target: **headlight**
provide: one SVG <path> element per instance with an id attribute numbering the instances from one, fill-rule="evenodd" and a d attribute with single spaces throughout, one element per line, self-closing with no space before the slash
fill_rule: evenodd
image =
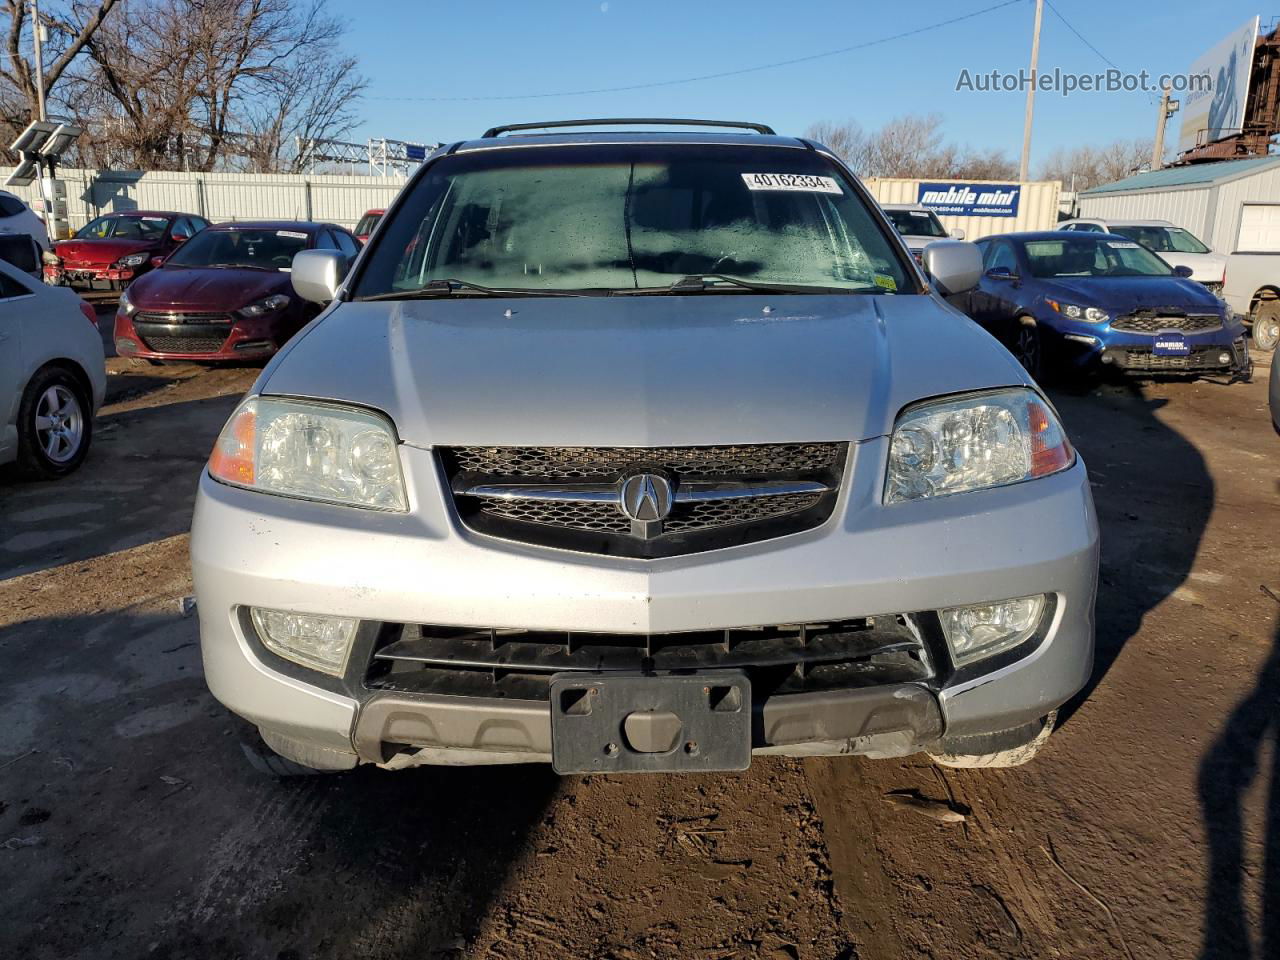
<path id="1" fill-rule="evenodd" d="M 1109 315 L 1101 309 L 1093 307 L 1085 307 L 1069 304 L 1046 298 L 1046 302 L 1056 311 L 1069 318 L 1091 323 L 1103 323 L 1109 321 Z"/>
<path id="2" fill-rule="evenodd" d="M 942 627 L 956 665 L 961 666 L 1012 649 L 1029 639 L 1038 628 L 1046 605 L 1045 594 L 1005 601 L 939 610 L 939 615 Z"/>
<path id="3" fill-rule="evenodd" d="M 225 483 L 266 493 L 381 510 L 403 512 L 408 508 L 396 442 L 390 423 L 382 416 L 352 407 L 269 398 L 255 397 L 244 400 L 224 426 L 208 463 L 211 477 Z"/>
<path id="4" fill-rule="evenodd" d="M 136 253 L 120 258 L 116 263 L 117 268 L 128 268 L 140 266 L 148 261 L 149 255 L 145 253 Z"/>
<path id="5" fill-rule="evenodd" d="M 251 318 L 263 316 L 283 309 L 289 305 L 291 299 L 285 294 L 276 294 L 264 298 L 241 308 L 238 312 L 243 316 Z"/>
<path id="6" fill-rule="evenodd" d="M 942 400 L 926 401 L 906 408 L 899 416 L 892 435 L 885 492 L 886 504 L 935 497 L 1010 484 L 1059 472 L 1074 463 L 1075 454 L 1046 400 L 1029 388 L 1010 388 Z"/>
<path id="7" fill-rule="evenodd" d="M 128 295 L 127 291 L 121 291 L 118 300 L 118 311 L 130 316 L 136 309 Z"/>

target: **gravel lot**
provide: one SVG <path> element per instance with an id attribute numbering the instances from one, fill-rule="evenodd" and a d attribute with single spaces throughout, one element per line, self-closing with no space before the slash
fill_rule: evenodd
<path id="1" fill-rule="evenodd" d="M 246 728 L 211 699 L 202 682 L 195 620 L 180 607 L 190 588 L 186 538 L 196 478 L 218 428 L 256 374 L 255 369 L 132 368 L 115 358 L 94 452 L 78 475 L 57 484 L 0 484 L 0 958 L 556 958 L 761 958 L 1280 957 L 1280 446 L 1265 412 L 1266 368 L 1261 357 L 1255 383 L 1108 384 L 1054 398 L 1091 470 L 1104 535 L 1096 673 L 1036 763 L 1007 772 L 946 771 L 921 761 L 759 759 L 742 776 L 560 779 L 542 767 L 361 771 L 345 776 L 276 783 L 253 773 L 241 754 Z M 944 824 L 883 800 L 886 792 L 912 788 L 970 811 L 964 824 Z"/>

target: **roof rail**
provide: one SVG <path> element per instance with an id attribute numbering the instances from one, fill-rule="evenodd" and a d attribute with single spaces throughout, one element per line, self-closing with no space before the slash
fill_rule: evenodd
<path id="1" fill-rule="evenodd" d="M 506 133 L 521 131 L 584 126 L 625 125 L 631 126 L 646 125 L 694 126 L 748 129 L 764 135 L 775 135 L 775 131 L 770 127 L 761 123 L 694 119 L 654 118 L 595 118 L 591 119 L 565 120 L 533 123 L 518 123 L 492 127 L 484 132 L 481 138 L 494 138 Z"/>

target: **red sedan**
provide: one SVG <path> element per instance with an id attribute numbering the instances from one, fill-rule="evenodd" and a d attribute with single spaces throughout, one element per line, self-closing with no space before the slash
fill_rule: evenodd
<path id="1" fill-rule="evenodd" d="M 56 242 L 44 268 L 46 282 L 71 286 L 79 290 L 121 290 L 137 277 L 151 269 L 156 258 L 164 258 L 208 225 L 207 221 L 196 215 L 173 212 L 147 211 L 131 211 L 100 216 L 79 230 L 72 239 Z"/>
<path id="2" fill-rule="evenodd" d="M 365 212 L 359 221 L 354 232 L 356 238 L 362 245 L 366 243 L 385 213 L 385 209 L 373 209 Z"/>
<path id="3" fill-rule="evenodd" d="M 219 361 L 264 358 L 272 354 L 320 311 L 320 306 L 303 301 L 293 289 L 289 276 L 294 254 L 305 249 L 334 249 L 353 261 L 359 249 L 354 237 L 344 228 L 331 224 L 288 221 L 229 222 L 209 227 L 122 293 L 115 321 L 115 344 L 118 355 L 154 360 Z"/>

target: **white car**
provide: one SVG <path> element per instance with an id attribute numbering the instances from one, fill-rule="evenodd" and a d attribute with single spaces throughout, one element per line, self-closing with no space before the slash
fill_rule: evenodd
<path id="1" fill-rule="evenodd" d="M 881 206 L 890 221 L 901 235 L 914 259 L 919 263 L 925 247 L 938 240 L 952 239 L 963 240 L 966 233 L 961 229 L 957 229 L 950 234 L 931 210 L 919 204 L 886 204 Z"/>
<path id="2" fill-rule="evenodd" d="M 84 460 L 91 442 L 93 417 L 103 401 L 106 382 L 104 352 L 94 309 L 68 289 L 44 285 L 6 262 L 0 261 L 0 465 L 15 463 L 23 476 L 38 479 L 53 479 L 72 473 Z"/>
<path id="3" fill-rule="evenodd" d="M 1191 279 L 1201 283 L 1218 296 L 1222 296 L 1227 259 L 1224 255 L 1217 254 L 1190 232 L 1165 220 L 1111 220 L 1080 218 L 1062 222 L 1056 229 L 1070 231 L 1113 233 L 1138 243 L 1155 253 L 1172 267 L 1185 266 L 1192 270 Z"/>
<path id="4" fill-rule="evenodd" d="M 48 251 L 50 247 L 46 226 L 37 214 L 19 197 L 11 192 L 0 190 L 0 234 L 24 234 L 30 236 L 39 246 L 42 251 Z"/>

